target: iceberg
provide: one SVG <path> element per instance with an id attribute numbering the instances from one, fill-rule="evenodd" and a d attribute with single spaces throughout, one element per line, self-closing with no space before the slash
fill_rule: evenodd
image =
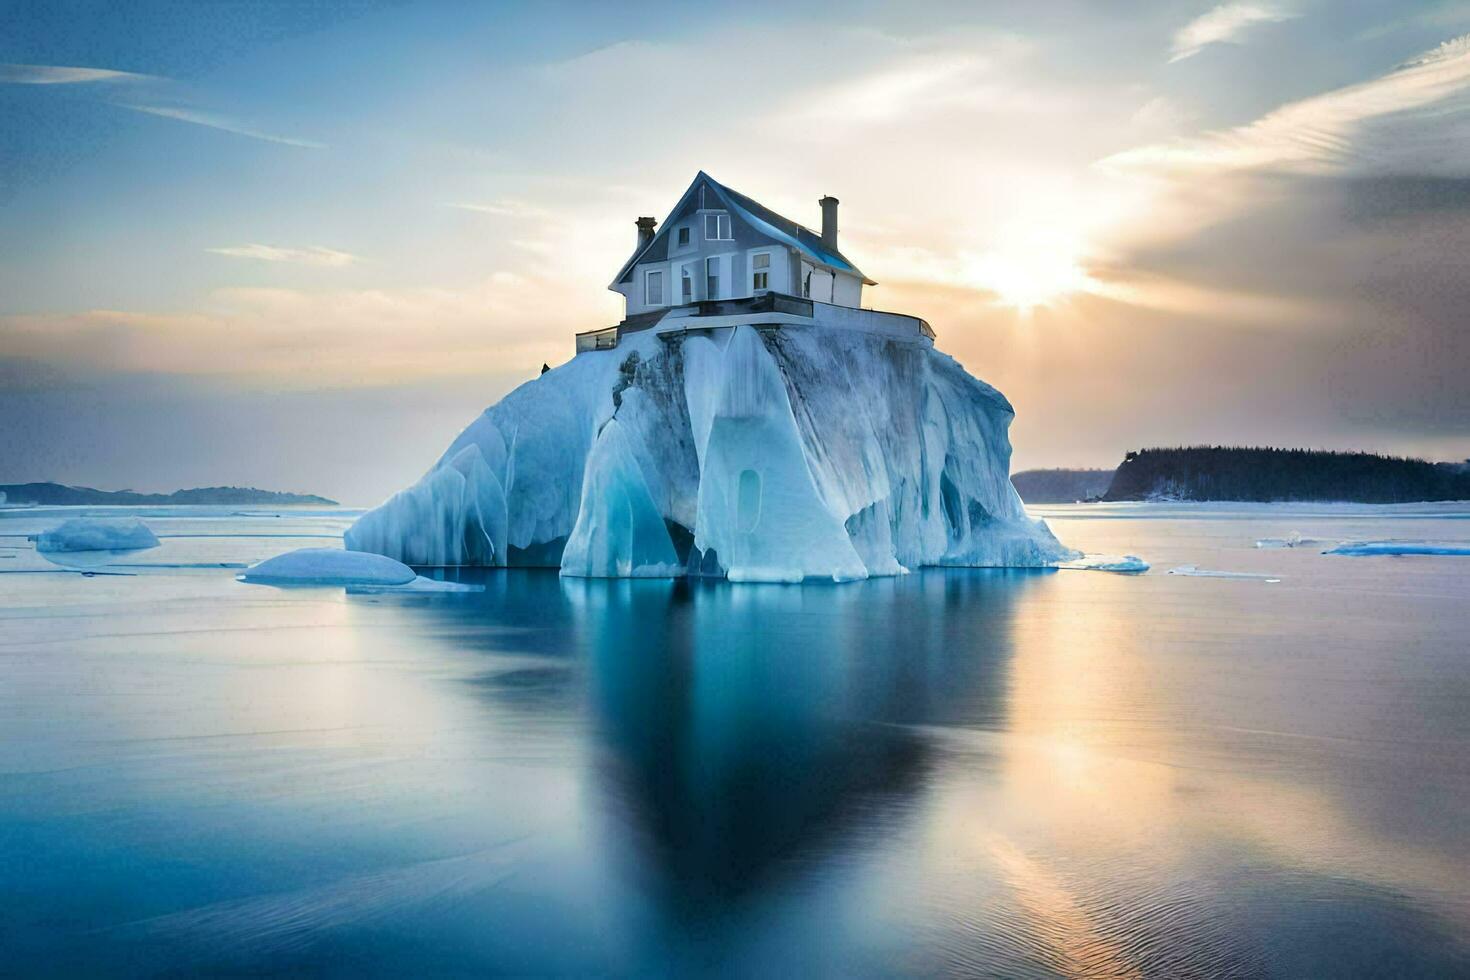
<path id="1" fill-rule="evenodd" d="M 626 333 L 612 349 L 590 349 L 517 388 L 464 429 L 424 478 L 362 516 L 345 534 L 346 547 L 412 564 L 559 567 L 563 575 L 593 577 L 714 576 L 753 582 L 841 581 L 897 575 L 925 565 L 1049 567 L 1083 557 L 1060 544 L 1043 521 L 1030 518 L 1009 479 L 1011 405 L 999 391 L 973 377 L 924 338 L 907 339 L 816 323 L 772 328 L 740 325 Z"/>
<path id="2" fill-rule="evenodd" d="M 1101 571 L 1125 574 L 1140 574 L 1148 571 L 1151 567 L 1149 563 L 1140 557 L 1129 555 L 1086 554 L 1077 559 L 1059 563 L 1059 567 L 1064 569 Z"/>
<path id="3" fill-rule="evenodd" d="M 418 577 L 413 569 L 393 559 L 380 555 L 329 548 L 303 548 L 272 557 L 254 565 L 238 576 L 241 581 L 257 584 L 294 585 L 394 586 L 406 585 Z"/>
<path id="4" fill-rule="evenodd" d="M 58 526 L 30 537 L 39 553 L 56 553 L 106 551 L 133 551 L 159 547 L 159 540 L 147 525 L 137 518 L 73 518 Z"/>
<path id="5" fill-rule="evenodd" d="M 1458 542 L 1397 541 L 1372 541 L 1346 542 L 1324 552 L 1323 554 L 1355 556 L 1470 556 L 1470 543 Z"/>
<path id="6" fill-rule="evenodd" d="M 415 571 L 402 563 L 382 555 L 332 548 L 303 548 L 272 557 L 250 567 L 236 578 L 243 583 L 279 586 L 344 586 L 351 592 L 459 592 L 482 591 L 482 586 L 434 580 L 417 575 Z"/>

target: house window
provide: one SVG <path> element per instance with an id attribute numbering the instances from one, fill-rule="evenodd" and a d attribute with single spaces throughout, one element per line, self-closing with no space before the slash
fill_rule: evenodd
<path id="1" fill-rule="evenodd" d="M 752 258 L 753 279 L 752 286 L 754 290 L 765 290 L 769 288 L 770 253 L 756 253 Z"/>
<path id="2" fill-rule="evenodd" d="M 662 271 L 648 271 L 645 278 L 645 305 L 652 306 L 663 305 Z"/>
<path id="3" fill-rule="evenodd" d="M 686 304 L 692 302 L 692 284 L 690 266 L 684 266 L 681 270 L 681 302 Z"/>
<path id="4" fill-rule="evenodd" d="M 707 299 L 719 299 L 719 258 L 711 257 L 706 260 Z"/>
<path id="5" fill-rule="evenodd" d="M 690 242 L 690 228 L 686 226 L 678 228 L 677 233 L 677 244 L 680 246 L 687 246 Z"/>
<path id="6" fill-rule="evenodd" d="M 725 213 L 717 213 L 704 215 L 705 227 L 705 232 L 704 236 L 706 240 L 732 240 L 730 217 Z"/>

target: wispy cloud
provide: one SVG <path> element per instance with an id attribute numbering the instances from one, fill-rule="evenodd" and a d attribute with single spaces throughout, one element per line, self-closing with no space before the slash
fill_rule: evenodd
<path id="1" fill-rule="evenodd" d="M 118 103 L 122 107 L 148 114 L 190 123 L 273 143 L 313 149 L 326 149 L 326 144 L 314 141 L 271 134 L 248 126 L 231 118 L 219 114 L 192 109 L 158 105 L 125 103 Z"/>
<path id="2" fill-rule="evenodd" d="M 165 80 L 152 75 L 108 69 L 72 66 L 60 66 L 7 63 L 0 65 L 0 83 L 45 85 L 56 84 L 72 84 L 106 82 L 151 82 Z"/>
<path id="3" fill-rule="evenodd" d="M 1198 53 L 1206 46 L 1217 43 L 1235 43 L 1243 33 L 1256 25 L 1283 21 L 1298 16 L 1294 12 L 1275 4 L 1244 2 L 1234 2 L 1219 5 L 1181 28 L 1174 36 L 1171 63 L 1185 59 Z"/>
<path id="4" fill-rule="evenodd" d="M 1350 169 L 1367 172 L 1440 172 L 1451 162 L 1462 169 L 1470 165 L 1463 151 L 1450 161 L 1452 130 L 1464 135 L 1466 99 L 1470 94 L 1470 39 L 1470 34 L 1446 43 L 1380 77 L 1285 105 L 1247 125 L 1174 142 L 1143 146 L 1105 158 L 1099 165 L 1105 170 L 1172 172 L 1271 170 L 1312 173 L 1339 172 Z M 1379 120 L 1394 126 L 1394 139 L 1361 139 L 1365 125 Z M 1433 118 L 1412 118 L 1413 111 L 1433 110 Z"/>
<path id="5" fill-rule="evenodd" d="M 345 267 L 361 260 L 358 255 L 319 246 L 304 248 L 286 248 L 260 244 L 247 244 L 238 246 L 207 248 L 207 252 L 225 256 L 281 263 L 290 263 L 323 267 Z"/>

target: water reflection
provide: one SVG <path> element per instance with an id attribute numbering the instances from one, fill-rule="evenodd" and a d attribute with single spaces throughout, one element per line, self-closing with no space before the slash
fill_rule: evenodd
<path id="1" fill-rule="evenodd" d="M 566 581 L 582 643 L 590 657 L 589 697 L 597 731 L 610 853 L 632 853 L 629 868 L 662 892 L 679 915 L 699 915 L 774 883 L 841 845 L 856 830 L 871 834 L 902 818 L 929 773 L 925 739 L 911 726 L 957 715 L 993 724 L 1001 723 L 1012 610 L 1034 574 L 930 575 L 910 583 L 878 582 L 840 589 L 683 583 Z"/>

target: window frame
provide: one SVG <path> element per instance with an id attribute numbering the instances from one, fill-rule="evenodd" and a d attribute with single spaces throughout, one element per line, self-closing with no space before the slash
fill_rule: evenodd
<path id="1" fill-rule="evenodd" d="M 676 229 L 676 241 L 678 246 L 683 247 L 691 244 L 691 229 L 687 226 L 682 226 Z"/>
<path id="2" fill-rule="evenodd" d="M 644 306 L 663 306 L 662 278 L 664 269 L 649 269 L 644 271 Z M 651 299 L 651 286 L 656 276 L 659 288 L 657 299 Z"/>
<path id="3" fill-rule="evenodd" d="M 721 277 L 720 270 L 721 261 L 719 256 L 710 256 L 705 259 L 706 299 L 719 299 L 719 285 Z"/>
<path id="4" fill-rule="evenodd" d="M 716 212 L 703 213 L 703 232 L 705 241 L 733 241 L 733 227 L 729 212 Z M 715 237 L 709 234 L 711 218 L 715 221 Z M 722 224 L 725 234 L 721 237 Z"/>
<path id="5" fill-rule="evenodd" d="M 773 266 L 772 258 L 774 254 L 770 251 L 757 251 L 750 254 L 752 293 L 763 290 L 770 291 L 770 271 Z M 763 257 L 767 263 L 763 266 L 759 266 L 756 261 Z"/>

